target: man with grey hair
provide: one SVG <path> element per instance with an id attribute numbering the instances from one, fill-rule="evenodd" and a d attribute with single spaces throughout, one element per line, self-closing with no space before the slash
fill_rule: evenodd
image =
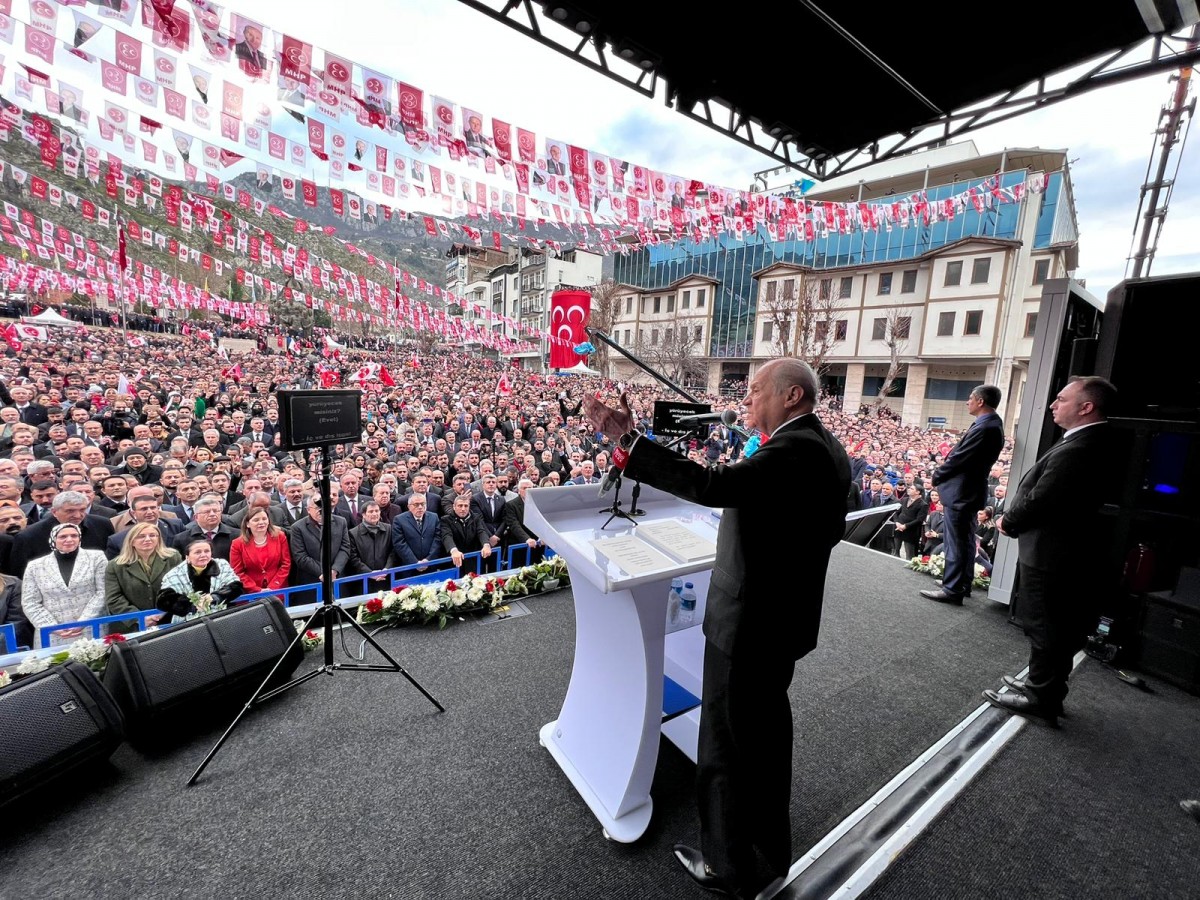
<path id="1" fill-rule="evenodd" d="M 796 661 L 816 647 L 826 574 L 831 552 L 843 535 L 851 480 L 850 463 L 842 444 L 825 429 L 814 413 L 818 387 L 816 375 L 805 361 L 789 358 L 768 361 L 752 377 L 744 403 L 747 425 L 768 436 L 751 459 L 712 468 L 700 467 L 633 431 L 635 420 L 624 394 L 618 410 L 589 395 L 584 401 L 586 413 L 598 432 L 620 440 L 612 462 L 628 476 L 706 507 L 724 507 L 703 627 L 705 644 L 697 775 L 700 849 L 677 843 L 673 852 L 690 877 L 708 890 L 753 897 L 770 879 L 784 877 L 792 864 L 790 814 L 793 731 L 789 691 Z M 781 594 L 776 587 L 780 564 L 803 547 L 805 563 L 791 572 L 789 590 Z M 783 526 L 774 511 L 804 508 L 805 516 Z M 756 849 L 767 866 L 766 877 L 758 871 Z"/>
<path id="2" fill-rule="evenodd" d="M 292 585 L 310 584 L 323 581 L 321 547 L 323 528 L 323 512 L 321 496 L 315 494 L 308 497 L 306 505 L 307 515 L 289 528 L 289 544 L 292 560 L 290 579 Z M 345 574 L 352 554 L 347 523 L 341 516 L 335 514 L 331 516 L 332 576 L 335 580 Z M 293 604 L 316 601 L 316 593 L 300 592 L 291 599 Z"/>
<path id="3" fill-rule="evenodd" d="M 510 548 L 523 543 L 527 548 L 522 555 L 521 550 L 511 551 L 514 565 L 532 565 L 542 560 L 544 543 L 524 525 L 525 499 L 528 489 L 535 486 L 530 478 L 520 478 L 517 483 L 517 495 L 506 503 L 503 510 L 504 522 Z"/>
<path id="4" fill-rule="evenodd" d="M 76 524 L 81 530 L 81 548 L 104 551 L 108 538 L 112 536 L 113 530 L 110 520 L 103 516 L 87 514 L 88 497 L 76 491 L 64 491 L 56 494 L 51 507 L 51 514 L 44 519 L 24 529 L 15 536 L 9 561 L 9 569 L 5 574 L 21 578 L 29 561 L 47 555 L 51 552 L 50 531 L 60 523 Z"/>
<path id="5" fill-rule="evenodd" d="M 172 547 L 186 557 L 186 547 L 195 540 L 202 539 L 209 541 L 214 557 L 229 561 L 232 542 L 240 534 L 237 530 L 222 522 L 223 502 L 219 496 L 212 494 L 204 494 L 195 503 L 192 508 L 193 519 L 187 527 L 177 535 L 172 543 Z"/>
<path id="6" fill-rule="evenodd" d="M 267 510 L 269 520 L 272 524 L 285 529 L 289 526 L 283 507 L 272 503 L 270 495 L 264 491 L 255 491 L 250 494 L 238 510 L 225 516 L 223 521 L 231 527 L 240 529 L 243 521 L 250 512 L 261 508 Z"/>

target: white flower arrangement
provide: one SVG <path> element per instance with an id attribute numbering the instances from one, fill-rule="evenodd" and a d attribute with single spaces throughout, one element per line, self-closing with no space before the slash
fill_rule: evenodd
<path id="1" fill-rule="evenodd" d="M 14 671 L 18 676 L 25 676 L 39 673 L 49 668 L 52 663 L 50 656 L 40 657 L 35 654 L 28 654 L 21 662 Z"/>
<path id="2" fill-rule="evenodd" d="M 102 641 L 90 638 L 80 638 L 71 644 L 67 649 L 69 659 L 88 665 L 103 659 L 108 653 L 108 646 Z"/>
<path id="3" fill-rule="evenodd" d="M 6 670 L 0 670 L 0 689 L 12 683 L 12 679 Z"/>

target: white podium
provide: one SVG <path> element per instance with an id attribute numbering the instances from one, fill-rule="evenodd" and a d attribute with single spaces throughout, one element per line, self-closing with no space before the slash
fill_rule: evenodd
<path id="1" fill-rule="evenodd" d="M 600 499 L 595 484 L 529 490 L 526 496 L 526 524 L 569 563 L 577 621 L 575 653 L 570 681 L 559 717 L 541 728 L 539 738 L 603 826 L 606 838 L 632 843 L 646 831 L 652 812 L 650 793 L 661 733 L 667 736 L 695 761 L 699 710 L 680 715 L 663 724 L 664 673 L 690 694 L 700 698 L 703 639 L 700 628 L 713 560 L 712 556 L 683 565 L 667 558 L 666 565 L 633 576 L 595 551 L 593 540 L 636 533 L 637 526 L 617 518 L 600 531 L 609 514 L 598 512 L 613 495 Z M 638 523 L 672 519 L 715 545 L 719 514 L 644 485 L 637 506 L 647 512 Z M 692 582 L 697 595 L 696 625 L 667 634 L 666 624 L 668 591 L 675 576 Z M 629 509 L 632 484 L 627 482 L 621 488 L 624 509 Z"/>

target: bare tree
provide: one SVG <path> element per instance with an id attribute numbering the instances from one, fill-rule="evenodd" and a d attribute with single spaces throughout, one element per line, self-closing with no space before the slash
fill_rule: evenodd
<path id="1" fill-rule="evenodd" d="M 591 308 L 588 321 L 590 327 L 611 336 L 613 328 L 620 311 L 620 298 L 618 294 L 618 286 L 611 278 L 592 288 Z M 591 365 L 606 377 L 611 376 L 608 368 L 610 347 L 602 341 L 592 341 L 597 350 Z"/>
<path id="2" fill-rule="evenodd" d="M 703 342 L 696 337 L 695 329 L 689 326 L 670 326 L 656 336 L 657 328 L 651 330 L 648 337 L 639 337 L 636 353 L 648 364 L 678 384 L 698 383 L 703 384 L 706 373 L 706 366 L 700 357 L 703 352 Z"/>
<path id="3" fill-rule="evenodd" d="M 892 391 L 896 380 L 908 364 L 901 359 L 907 346 L 911 327 L 911 311 L 901 307 L 890 307 L 885 313 L 885 328 L 884 341 L 889 350 L 889 367 L 875 402 L 876 406 L 882 405 L 883 401 Z"/>
<path id="4" fill-rule="evenodd" d="M 815 278 L 810 275 L 800 279 L 787 278 L 779 282 L 769 282 L 759 305 L 760 316 L 770 323 L 769 338 L 772 354 L 777 357 L 798 357 L 804 359 L 820 374 L 827 366 L 826 357 L 836 341 L 843 339 L 846 322 L 838 317 L 842 304 L 834 289 L 832 279 Z"/>

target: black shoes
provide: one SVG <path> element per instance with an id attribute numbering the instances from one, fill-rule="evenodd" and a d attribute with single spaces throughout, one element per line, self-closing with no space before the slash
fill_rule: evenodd
<path id="1" fill-rule="evenodd" d="M 1058 727 L 1058 713 L 1043 706 L 1024 694 L 1013 692 L 1002 694 L 992 690 L 984 690 L 983 697 L 992 705 L 1003 710 L 1028 718 L 1042 721 L 1052 727 Z"/>
<path id="2" fill-rule="evenodd" d="M 696 849 L 683 844 L 675 844 L 672 850 L 675 856 L 691 878 L 704 889 L 723 896 L 740 897 L 745 896 L 737 891 L 735 886 L 727 882 L 718 875 L 706 864 L 700 851 Z"/>
<path id="3" fill-rule="evenodd" d="M 1001 679 L 1008 687 L 1023 694 L 1028 694 L 1027 687 L 1025 682 L 1012 676 L 1006 675 Z"/>
<path id="4" fill-rule="evenodd" d="M 920 591 L 921 596 L 927 599 L 946 604 L 961 606 L 963 605 L 963 595 L 949 592 L 943 588 L 939 590 L 924 590 Z"/>

